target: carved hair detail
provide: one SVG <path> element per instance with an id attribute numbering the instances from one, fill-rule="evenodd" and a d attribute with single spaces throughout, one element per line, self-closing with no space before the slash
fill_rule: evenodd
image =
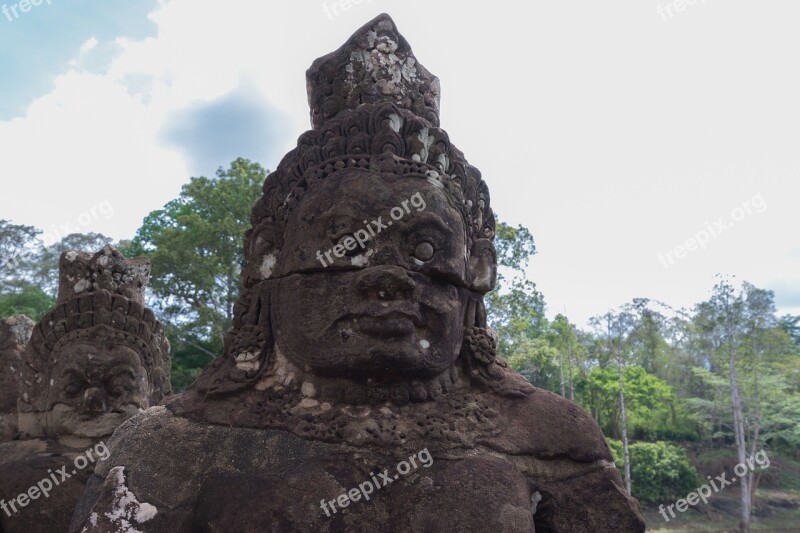
<path id="1" fill-rule="evenodd" d="M 446 132 L 439 127 L 439 81 L 419 63 L 389 17 L 382 15 L 360 28 L 340 49 L 317 60 L 307 72 L 307 85 L 313 128 L 300 136 L 296 148 L 289 152 L 265 181 L 262 196 L 252 209 L 251 226 L 245 238 L 245 266 L 242 277 L 245 287 L 251 287 L 265 277 L 258 274 L 265 257 L 275 259 L 282 249 L 287 222 L 294 208 L 301 203 L 307 192 L 329 177 L 348 170 L 363 170 L 373 174 L 427 180 L 443 190 L 463 217 L 467 240 L 467 256 L 479 240 L 491 243 L 495 235 L 495 218 L 490 206 L 489 192 L 479 170 L 467 162 L 462 152 L 452 145 Z M 287 275 L 270 268 L 271 277 Z"/>

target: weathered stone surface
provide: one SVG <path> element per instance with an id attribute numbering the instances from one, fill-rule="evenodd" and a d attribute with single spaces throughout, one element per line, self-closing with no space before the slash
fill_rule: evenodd
<path id="1" fill-rule="evenodd" d="M 22 364 L 22 353 L 30 338 L 35 322 L 23 315 L 17 315 L 0 320 L 0 443 L 13 439 L 17 434 L 17 400 Z"/>
<path id="2" fill-rule="evenodd" d="M 64 303 L 79 295 L 102 290 L 121 295 L 144 306 L 144 295 L 151 269 L 149 259 L 145 257 L 127 259 L 112 246 L 108 245 L 95 254 L 77 251 L 68 251 L 61 254 L 59 267 L 60 273 L 58 303 Z"/>
<path id="3" fill-rule="evenodd" d="M 236 306 L 233 329 L 226 338 L 224 355 L 213 362 L 185 393 L 124 423 L 111 440 L 112 459 L 98 466 L 72 521 L 71 531 L 103 531 L 129 524 L 142 531 L 440 531 L 639 532 L 645 529 L 636 501 L 626 495 L 599 427 L 578 405 L 532 386 L 496 356 L 496 336 L 487 325 L 483 296 L 495 283 L 494 219 L 485 182 L 438 126 L 438 82 L 418 64 L 390 18 L 383 14 L 360 29 L 341 49 L 315 62 L 307 75 L 313 126 L 266 180 L 245 239 L 244 291 Z M 349 491 L 370 480 L 379 483 L 367 502 Z M 118 492 L 140 502 L 124 512 L 114 507 Z M 134 523 L 140 505 L 152 506 Z"/>
<path id="4" fill-rule="evenodd" d="M 307 87 L 312 127 L 318 128 L 342 111 L 353 109 L 360 105 L 390 102 L 398 107 L 407 109 L 438 127 L 440 90 L 439 80 L 418 63 L 405 39 L 400 35 L 391 19 L 379 17 L 363 26 L 339 49 L 315 61 L 307 73 Z"/>
<path id="5" fill-rule="evenodd" d="M 67 529 L 74 509 L 97 457 L 97 452 L 120 424 L 135 414 L 159 403 L 171 392 L 169 381 L 170 370 L 169 347 L 162 326 L 142 303 L 150 262 L 143 257 L 128 261 L 113 247 L 108 246 L 94 254 L 69 251 L 62 254 L 59 296 L 55 309 L 45 315 L 35 327 L 22 357 L 21 376 L 17 402 L 20 440 L 0 444 L 0 500 L 16 502 L 17 512 L 0 514 L 0 531 L 6 533 L 63 531 Z M 68 476 L 55 475 L 58 480 L 48 498 L 40 497 L 20 506 L 18 497 L 60 469 Z M 77 459 L 88 450 L 94 450 L 95 459 Z"/>
<path id="6" fill-rule="evenodd" d="M 75 449 L 47 439 L 25 439 L 0 444 L 0 499 L 7 505 L 0 512 L 0 530 L 5 533 L 22 532 L 41 532 L 66 531 L 76 504 L 84 491 L 91 469 L 75 469 L 74 459 L 84 453 L 83 449 Z M 25 502 L 24 508 L 18 501 L 19 495 L 29 495 L 31 488 L 38 489 L 37 499 Z M 47 498 L 38 487 L 48 488 L 43 480 L 48 480 L 51 489 Z M 59 469 L 68 477 L 63 479 Z"/>

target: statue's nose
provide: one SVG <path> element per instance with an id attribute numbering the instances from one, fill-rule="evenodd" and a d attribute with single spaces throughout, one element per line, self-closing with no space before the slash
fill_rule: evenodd
<path id="1" fill-rule="evenodd" d="M 377 247 L 370 261 L 370 264 L 375 265 L 397 265 L 400 261 L 399 253 L 393 243 L 389 242 Z"/>
<path id="2" fill-rule="evenodd" d="M 360 291 L 378 299 L 386 300 L 409 299 L 413 297 L 414 292 L 416 285 L 405 269 L 395 266 L 376 266 L 365 270 L 361 272 L 357 281 L 357 286 Z"/>
<path id="3" fill-rule="evenodd" d="M 101 388 L 97 387 L 91 387 L 84 392 L 84 407 L 91 412 L 107 412 L 109 409 L 109 404 L 107 396 Z"/>

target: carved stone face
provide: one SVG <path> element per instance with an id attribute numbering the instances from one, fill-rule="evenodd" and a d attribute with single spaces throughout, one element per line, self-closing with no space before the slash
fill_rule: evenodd
<path id="1" fill-rule="evenodd" d="M 410 378 L 432 376 L 448 368 L 457 358 L 463 337 L 464 297 L 458 287 L 466 284 L 466 236 L 462 217 L 442 188 L 428 180 L 375 175 L 362 171 L 352 171 L 329 178 L 309 191 L 289 222 L 282 254 L 283 270 L 295 273 L 280 279 L 273 295 L 273 318 L 277 347 L 291 361 L 307 371 L 324 376 L 363 377 L 386 382 L 385 376 Z"/>
<path id="2" fill-rule="evenodd" d="M 96 344 L 88 342 L 76 342 L 65 347 L 60 353 L 51 377 L 51 387 L 47 402 L 49 430 L 61 434 L 65 433 L 86 436 L 102 436 L 111 432 L 119 424 L 140 410 L 148 407 L 148 381 L 146 371 L 137 352 L 129 347 L 113 343 Z"/>

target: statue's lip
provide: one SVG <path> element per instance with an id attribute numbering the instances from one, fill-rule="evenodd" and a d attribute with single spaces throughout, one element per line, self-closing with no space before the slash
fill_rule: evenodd
<path id="1" fill-rule="evenodd" d="M 414 333 L 419 324 L 417 320 L 414 316 L 403 313 L 392 312 L 379 315 L 371 314 L 360 315 L 358 318 L 358 329 L 363 332 L 369 334 L 376 334 L 386 338 L 397 337 L 406 337 Z"/>
<path id="2" fill-rule="evenodd" d="M 422 320 L 418 311 L 411 306 L 404 305 L 401 307 L 397 306 L 375 307 L 361 313 L 357 313 L 356 316 L 361 317 L 385 319 L 405 319 L 410 320 L 417 326 L 422 325 Z"/>
<path id="3" fill-rule="evenodd" d="M 383 313 L 377 313 L 373 315 L 366 315 L 369 316 L 373 316 L 377 318 L 394 319 L 398 318 L 411 320 L 415 325 L 421 325 L 421 320 L 419 316 L 415 314 L 398 311 L 391 311 Z"/>

